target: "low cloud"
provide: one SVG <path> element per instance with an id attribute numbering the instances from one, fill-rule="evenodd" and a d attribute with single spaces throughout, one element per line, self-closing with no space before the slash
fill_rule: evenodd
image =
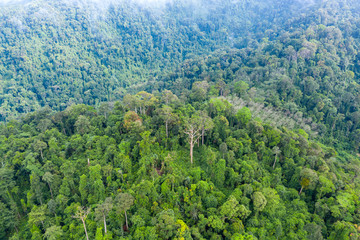
<path id="1" fill-rule="evenodd" d="M 29 2 L 32 0 L 0 0 L 0 5 L 11 5 L 24 4 Z"/>

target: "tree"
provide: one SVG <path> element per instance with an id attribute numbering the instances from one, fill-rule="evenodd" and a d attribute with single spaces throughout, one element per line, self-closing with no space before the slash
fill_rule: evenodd
<path id="1" fill-rule="evenodd" d="M 136 112 L 130 111 L 129 111 L 125 114 L 124 119 L 124 126 L 126 130 L 131 131 L 139 130 L 140 129 L 142 125 L 142 121 L 141 119 Z"/>
<path id="2" fill-rule="evenodd" d="M 304 229 L 306 230 L 308 234 L 307 239 L 312 240 L 322 240 L 324 239 L 322 235 L 321 228 L 322 227 L 314 223 L 310 223 L 310 224 L 305 225 Z"/>
<path id="3" fill-rule="evenodd" d="M 107 233 L 107 229 L 106 218 L 108 214 L 111 210 L 113 207 L 113 201 L 111 197 L 107 197 L 103 203 L 101 204 L 97 204 L 97 208 L 95 210 L 95 216 L 98 221 L 102 220 L 104 225 L 104 230 L 106 236 Z"/>
<path id="4" fill-rule="evenodd" d="M 309 188 L 313 188 L 316 184 L 318 180 L 318 176 L 316 172 L 314 170 L 307 168 L 303 168 L 300 173 L 301 178 L 300 182 L 301 186 L 301 188 L 299 192 L 299 196 L 302 193 L 303 189 Z"/>
<path id="5" fill-rule="evenodd" d="M 79 189 L 80 194 L 81 196 L 82 202 L 84 205 L 88 197 L 88 183 L 87 176 L 83 174 L 83 175 L 80 176 Z"/>
<path id="6" fill-rule="evenodd" d="M 35 151 L 39 151 L 41 155 L 41 158 L 44 159 L 43 154 L 43 150 L 47 148 L 47 144 L 44 142 L 40 140 L 37 140 L 34 144 L 34 149 Z"/>
<path id="7" fill-rule="evenodd" d="M 104 240 L 104 237 L 102 232 L 102 228 L 100 227 L 98 227 L 96 231 L 95 238 L 95 240 Z"/>
<path id="8" fill-rule="evenodd" d="M 92 193 L 89 197 L 88 202 L 92 204 L 102 200 L 105 198 L 105 189 L 103 181 L 102 182 L 101 168 L 100 164 L 97 164 L 97 165 L 89 167 L 89 184 L 91 187 L 91 193 Z"/>
<path id="9" fill-rule="evenodd" d="M 318 193 L 318 198 L 320 199 L 323 195 L 324 194 L 331 193 L 335 191 L 335 186 L 332 181 L 323 175 L 321 175 L 319 176 Z"/>
<path id="10" fill-rule="evenodd" d="M 132 110 L 137 113 L 139 111 L 137 110 L 139 106 L 139 101 L 135 96 L 128 94 L 126 94 L 123 99 L 123 103 L 126 108 L 130 110 Z"/>
<path id="11" fill-rule="evenodd" d="M 236 120 L 237 118 L 238 122 L 242 124 L 242 126 L 246 126 L 251 119 L 252 115 L 250 109 L 246 107 L 245 107 L 241 108 L 241 109 L 237 111 L 236 116 Z"/>
<path id="12" fill-rule="evenodd" d="M 52 226 L 48 228 L 47 228 L 44 234 L 44 238 L 50 240 L 56 240 L 61 239 L 61 238 L 64 234 L 64 233 L 61 227 L 59 226 Z"/>
<path id="13" fill-rule="evenodd" d="M 39 207 L 38 206 L 34 206 L 29 214 L 29 218 L 28 222 L 31 224 L 38 225 L 40 222 L 45 230 L 45 222 L 44 222 L 46 219 L 46 210 L 47 206 L 45 205 Z"/>
<path id="14" fill-rule="evenodd" d="M 100 108 L 99 106 L 98 112 L 100 115 L 104 115 L 105 119 L 107 119 L 109 112 L 110 114 L 111 108 L 111 107 L 109 103 L 105 102 L 103 103 L 101 103 Z"/>
<path id="15" fill-rule="evenodd" d="M 54 214 L 56 217 L 56 212 L 58 208 L 58 203 L 54 200 L 52 199 L 48 201 L 47 206 L 48 209 L 50 213 Z"/>
<path id="16" fill-rule="evenodd" d="M 164 210 L 157 215 L 156 220 L 156 226 L 158 234 L 161 239 L 173 239 L 174 235 L 176 234 L 176 230 L 180 227 L 176 224 L 176 220 L 174 212 L 172 209 L 167 209 L 169 210 Z"/>
<path id="17" fill-rule="evenodd" d="M 88 133 L 90 130 L 91 125 L 89 120 L 86 116 L 80 115 L 74 125 L 75 126 L 78 133 L 82 135 Z"/>
<path id="18" fill-rule="evenodd" d="M 42 176 L 43 181 L 47 182 L 47 183 L 49 187 L 52 199 L 53 199 L 53 194 L 52 189 L 50 184 L 52 183 L 54 178 L 52 174 L 50 172 L 46 172 L 43 176 L 43 178 Z"/>
<path id="19" fill-rule="evenodd" d="M 216 186 L 221 187 L 223 187 L 225 180 L 226 165 L 226 161 L 224 159 L 220 159 L 215 165 L 213 171 L 213 180 Z"/>
<path id="20" fill-rule="evenodd" d="M 249 88 L 249 84 L 248 84 L 243 81 L 238 81 L 240 82 L 236 82 L 234 86 L 234 92 L 240 97 L 244 97 L 246 93 L 246 92 Z"/>
<path id="21" fill-rule="evenodd" d="M 42 132 L 44 132 L 52 127 L 53 124 L 51 120 L 49 119 L 41 119 L 38 125 L 37 124 L 37 129 L 38 129 Z"/>
<path id="22" fill-rule="evenodd" d="M 191 164 L 193 164 L 193 150 L 194 146 L 199 139 L 201 135 L 201 126 L 199 122 L 199 118 L 193 117 L 189 119 L 186 119 L 185 122 L 185 129 L 184 133 L 188 136 L 188 140 L 190 147 L 190 152 Z"/>
<path id="23" fill-rule="evenodd" d="M 334 229 L 331 233 L 328 239 L 331 240 L 339 240 L 337 239 L 352 240 L 359 239 L 360 236 L 359 229 L 356 229 L 356 225 L 355 227 L 352 223 L 344 221 L 338 221 L 333 224 L 333 229 Z"/>
<path id="24" fill-rule="evenodd" d="M 115 208 L 119 213 L 124 212 L 126 224 L 126 229 L 129 229 L 128 223 L 127 212 L 130 209 L 134 202 L 134 200 L 133 196 L 127 193 L 119 193 L 115 198 L 114 202 L 114 206 Z"/>
<path id="25" fill-rule="evenodd" d="M 254 240 L 254 236 L 246 233 L 245 234 L 235 233 L 231 238 L 231 240 Z"/>
<path id="26" fill-rule="evenodd" d="M 202 145 L 204 145 L 204 140 L 205 132 L 208 131 L 209 131 L 214 128 L 214 122 L 212 120 L 205 111 L 199 111 L 198 116 L 199 116 L 199 120 L 201 129 Z"/>
<path id="27" fill-rule="evenodd" d="M 219 79 L 216 83 L 216 87 L 219 91 L 220 96 L 223 96 L 224 95 L 225 87 L 226 89 L 226 84 L 223 79 Z"/>
<path id="28" fill-rule="evenodd" d="M 43 185 L 40 180 L 40 178 L 36 173 L 32 173 L 30 176 L 31 191 L 32 190 L 37 198 L 37 199 L 42 206 L 43 203 L 43 188 L 42 190 Z"/>
<path id="29" fill-rule="evenodd" d="M 165 105 L 168 105 L 173 102 L 178 100 L 178 97 L 175 95 L 169 90 L 164 90 L 162 93 L 162 100 L 164 101 Z"/>
<path id="30" fill-rule="evenodd" d="M 223 97 L 220 97 L 216 98 L 212 98 L 209 103 L 209 106 L 210 116 L 214 116 L 214 112 L 216 115 L 223 114 L 227 115 L 230 111 L 232 108 L 232 104 Z"/>
<path id="31" fill-rule="evenodd" d="M 84 207 L 78 206 L 77 211 L 72 217 L 78 219 L 80 219 L 82 221 L 83 225 L 87 240 L 89 240 L 88 233 L 87 234 L 86 224 L 85 222 L 91 210 L 90 208 L 86 208 Z"/>
<path id="32" fill-rule="evenodd" d="M 230 195 L 228 199 L 220 208 L 220 215 L 223 219 L 232 220 L 233 220 L 238 217 L 244 220 L 246 218 L 250 215 L 251 211 L 247 209 L 246 208 L 244 205 L 239 204 L 239 203 L 233 195 Z"/>
<path id="33" fill-rule="evenodd" d="M 2 222 L 2 223 L 0 227 L 0 237 L 4 239 L 6 238 L 5 235 L 14 229 L 18 232 L 18 228 L 17 227 L 18 223 L 18 219 L 14 210 L 13 209 L 9 209 L 1 200 L 0 203 L 0 218 Z"/>
<path id="34" fill-rule="evenodd" d="M 2 167 L 1 169 L 0 167 L 0 196 L 4 199 L 9 198 L 7 197 L 11 196 L 11 191 L 15 186 L 16 182 L 13 180 L 14 176 L 14 172 L 13 170 L 6 167 Z"/>
<path id="35" fill-rule="evenodd" d="M 192 88 L 192 93 L 189 97 L 192 99 L 190 100 L 198 101 L 202 101 L 206 98 L 209 87 L 209 85 L 207 81 L 205 80 L 206 81 L 197 82 L 193 83 Z"/>
<path id="36" fill-rule="evenodd" d="M 274 155 L 275 155 L 275 159 L 273 165 L 273 169 L 275 169 L 275 166 L 277 159 L 278 154 L 282 153 L 281 152 L 281 151 L 278 146 L 274 146 L 272 150 Z"/>
<path id="37" fill-rule="evenodd" d="M 171 107 L 164 105 L 163 107 L 157 110 L 158 114 L 159 114 L 160 118 L 162 118 L 165 123 L 166 135 L 167 138 L 168 136 L 168 130 L 169 124 L 175 123 L 177 119 L 178 119 L 176 115 L 173 113 L 173 109 Z"/>
<path id="38" fill-rule="evenodd" d="M 254 208 L 255 210 L 260 212 L 261 211 L 264 209 L 267 203 L 267 201 L 264 195 L 260 192 L 254 192 L 252 196 Z"/>
<path id="39" fill-rule="evenodd" d="M 148 109 L 149 108 L 155 105 L 158 101 L 158 100 L 154 95 L 144 91 L 140 91 L 142 92 L 139 92 L 134 96 L 138 99 L 140 108 L 140 114 L 145 114 Z"/>
<path id="40" fill-rule="evenodd" d="M 223 159 L 224 157 L 224 156 L 227 152 L 228 151 L 228 147 L 226 143 L 224 142 L 222 142 L 219 147 L 219 151 L 221 152 L 222 156 Z"/>

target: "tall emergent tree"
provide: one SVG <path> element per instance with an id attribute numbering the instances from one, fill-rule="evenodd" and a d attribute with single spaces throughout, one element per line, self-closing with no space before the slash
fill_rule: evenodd
<path id="1" fill-rule="evenodd" d="M 114 206 L 118 213 L 124 212 L 126 225 L 126 230 L 130 229 L 129 228 L 128 223 L 127 212 L 133 204 L 134 203 L 134 199 L 133 196 L 127 193 L 119 193 L 115 198 L 114 202 Z"/>
<path id="2" fill-rule="evenodd" d="M 103 220 L 104 226 L 105 235 L 107 233 L 107 229 L 106 218 L 108 214 L 111 210 L 113 207 L 113 201 L 111 197 L 107 197 L 103 203 L 102 204 L 98 204 L 96 209 L 95 210 L 95 216 L 97 220 Z"/>
<path id="3" fill-rule="evenodd" d="M 282 153 L 281 152 L 281 151 L 278 146 L 274 146 L 272 150 L 274 155 L 275 155 L 275 159 L 273 165 L 273 169 L 275 169 L 275 167 L 277 159 L 278 154 Z"/>
<path id="4" fill-rule="evenodd" d="M 207 111 L 200 111 L 199 114 L 199 118 L 201 130 L 202 145 L 204 145 L 204 140 L 205 132 L 208 131 L 209 131 L 214 128 L 214 123 L 211 118 L 210 118 L 206 112 Z"/>
<path id="5" fill-rule="evenodd" d="M 46 172 L 42 177 L 43 181 L 47 182 L 47 183 L 49 187 L 52 199 L 53 199 L 53 192 L 50 184 L 52 183 L 54 178 L 52 174 L 50 172 Z"/>
<path id="6" fill-rule="evenodd" d="M 76 213 L 71 217 L 79 219 L 82 221 L 83 225 L 87 240 L 89 240 L 88 234 L 87 232 L 86 225 L 85 220 L 86 222 L 87 217 L 90 212 L 91 209 L 89 208 L 87 208 L 79 206 Z"/>
<path id="7" fill-rule="evenodd" d="M 198 117 L 193 117 L 188 119 L 187 119 L 185 123 L 185 130 L 184 132 L 187 136 L 188 134 L 188 140 L 190 147 L 190 152 L 191 164 L 193 164 L 193 150 L 194 146 L 197 142 L 199 139 L 201 135 L 201 125 Z"/>
<path id="8" fill-rule="evenodd" d="M 177 116 L 173 113 L 173 109 L 170 107 L 166 105 L 165 105 L 157 111 L 159 115 L 163 120 L 165 123 L 166 135 L 167 139 L 169 134 L 168 135 L 169 124 L 171 124 L 177 120 Z"/>
<path id="9" fill-rule="evenodd" d="M 303 168 L 300 173 L 301 180 L 300 181 L 301 188 L 299 191 L 299 195 L 302 193 L 303 189 L 309 188 L 311 189 L 315 187 L 317 182 L 318 182 L 318 177 L 317 173 L 313 170 L 308 168 Z"/>

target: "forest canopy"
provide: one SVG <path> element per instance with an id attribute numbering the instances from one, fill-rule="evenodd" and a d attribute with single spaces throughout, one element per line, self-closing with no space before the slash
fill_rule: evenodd
<path id="1" fill-rule="evenodd" d="M 185 103 L 170 91 L 165 91 L 158 95 L 142 92 L 135 95 L 127 95 L 122 102 L 104 103 L 97 109 L 84 105 L 74 105 L 61 112 L 52 113 L 48 108 L 28 115 L 20 121 L 12 121 L 1 128 L 0 151 L 3 166 L 0 170 L 1 190 L 1 218 L 7 223 L 1 226 L 1 238 L 25 239 L 82 239 L 86 236 L 93 239 L 358 239 L 360 233 L 356 224 L 359 220 L 359 158 L 309 139 L 305 130 L 273 126 L 254 117 L 247 106 L 237 110 L 224 97 L 213 97 L 208 101 Z"/>
<path id="2" fill-rule="evenodd" d="M 359 2 L 354 0 L 303 1 L 293 0 L 187 0 L 157 1 L 37 0 L 12 2 L 0 0 L 0 223 L 0 239 L 22 240 L 87 239 L 105 240 L 116 239 L 214 239 L 245 240 L 264 239 L 360 239 L 360 152 L 360 67 Z"/>

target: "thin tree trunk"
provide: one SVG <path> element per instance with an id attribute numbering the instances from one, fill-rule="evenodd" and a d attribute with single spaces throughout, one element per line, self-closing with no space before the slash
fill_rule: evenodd
<path id="1" fill-rule="evenodd" d="M 127 214 L 125 209 L 124 213 L 125 213 L 126 222 L 126 226 L 127 230 L 129 229 L 128 225 Z"/>
<path id="2" fill-rule="evenodd" d="M 105 236 L 107 234 L 107 230 L 106 219 L 105 215 L 103 215 L 104 219 L 104 226 Z"/>
<path id="3" fill-rule="evenodd" d="M 82 219 L 81 219 L 83 223 L 84 228 L 87 240 L 89 240 L 89 239 L 86 227 L 85 221 Z"/>
<path id="4" fill-rule="evenodd" d="M 299 192 L 299 195 L 301 195 L 303 188 L 303 186 L 301 186 L 301 188 Z"/>
<path id="5" fill-rule="evenodd" d="M 275 155 L 275 159 L 273 165 L 273 170 L 275 167 L 276 162 L 277 158 L 277 155 Z"/>
<path id="6" fill-rule="evenodd" d="M 42 150 L 40 150 L 42 161 L 44 159 Z"/>
<path id="7" fill-rule="evenodd" d="M 193 139 L 191 138 L 190 146 L 190 150 L 191 164 L 193 164 Z"/>
<path id="8" fill-rule="evenodd" d="M 204 145 L 204 136 L 205 130 L 203 125 L 202 130 L 202 145 Z"/>

